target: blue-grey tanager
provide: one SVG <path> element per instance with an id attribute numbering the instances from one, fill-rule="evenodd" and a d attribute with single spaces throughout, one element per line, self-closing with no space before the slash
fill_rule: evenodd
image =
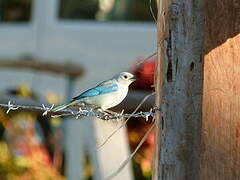
<path id="1" fill-rule="evenodd" d="M 128 72 L 121 72 L 110 79 L 102 82 L 95 87 L 90 89 L 75 97 L 69 102 L 65 104 L 58 106 L 51 111 L 56 112 L 64 109 L 70 106 L 85 106 L 89 105 L 97 108 L 101 108 L 103 110 L 107 110 L 107 109 L 115 106 L 122 102 L 123 100 L 126 96 L 128 92 L 128 88 L 130 84 L 136 80 L 133 74 L 132 74 Z"/>

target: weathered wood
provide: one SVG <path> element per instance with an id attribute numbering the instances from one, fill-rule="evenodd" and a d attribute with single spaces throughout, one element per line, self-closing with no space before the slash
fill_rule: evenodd
<path id="1" fill-rule="evenodd" d="M 219 46 L 206 55 L 204 59 L 205 60 L 204 75 L 204 87 L 203 110 L 202 147 L 201 166 L 201 179 L 208 180 L 216 179 L 219 180 L 231 180 L 240 179 L 240 173 L 239 169 L 240 165 L 240 94 L 240 54 L 239 56 L 240 48 L 240 34 Z"/>
<path id="2" fill-rule="evenodd" d="M 159 180 L 192 180 L 199 179 L 200 151 L 200 133 L 202 108 L 202 95 L 203 63 L 202 59 L 204 16 L 204 2 L 201 0 L 179 0 L 173 2 L 170 9 L 170 36 L 166 42 L 166 59 L 162 92 L 161 112 L 160 116 L 161 122 L 159 122 L 161 129 L 160 135 L 161 139 L 160 146 L 160 159 L 158 177 Z"/>
<path id="3" fill-rule="evenodd" d="M 165 58 L 164 42 L 166 38 L 167 38 L 169 34 L 168 17 L 169 8 L 170 0 L 164 0 L 160 1 L 157 1 L 158 12 L 157 21 L 157 61 L 155 77 L 155 81 L 156 101 L 156 106 L 161 106 L 162 102 L 162 90 L 164 78 L 166 61 Z M 160 111 L 156 111 L 155 116 L 155 137 L 154 142 L 155 140 L 154 157 L 154 169 L 152 179 L 154 180 L 158 180 L 160 175 L 161 175 L 161 153 L 160 149 L 161 143 L 161 115 Z"/>
<path id="4" fill-rule="evenodd" d="M 82 66 L 81 65 L 69 62 L 61 63 L 58 62 L 58 63 L 51 62 L 39 60 L 11 60 L 5 59 L 7 60 L 0 60 L 0 68 L 6 68 L 25 69 L 30 69 L 35 70 L 48 72 L 53 73 L 66 75 L 71 77 L 76 78 L 81 76 L 84 74 L 84 70 Z"/>
<path id="5" fill-rule="evenodd" d="M 204 84 L 203 107 L 202 136 L 201 171 L 201 179 L 206 180 L 235 180 L 240 179 L 240 173 L 239 169 L 240 165 L 240 95 L 240 17 L 240 1 L 236 0 L 230 0 L 226 1 L 220 0 L 215 0 L 213 1 L 206 1 L 206 13 L 205 44 L 204 71 Z"/>

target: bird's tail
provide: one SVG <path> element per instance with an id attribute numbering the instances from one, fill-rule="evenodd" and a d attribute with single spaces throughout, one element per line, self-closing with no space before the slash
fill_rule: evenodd
<path id="1" fill-rule="evenodd" d="M 72 105 L 71 101 L 69 104 L 69 102 L 64 104 L 63 104 L 56 107 L 52 109 L 52 112 L 57 112 L 62 110 Z"/>

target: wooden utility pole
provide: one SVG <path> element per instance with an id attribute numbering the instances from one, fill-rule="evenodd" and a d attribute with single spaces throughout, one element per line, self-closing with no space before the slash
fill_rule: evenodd
<path id="1" fill-rule="evenodd" d="M 154 180 L 192 180 L 199 179 L 200 159 L 200 131 L 202 115 L 203 67 L 203 46 L 204 8 L 202 0 L 179 0 L 170 4 L 167 0 L 160 0 L 158 7 L 158 52 L 157 83 L 156 90 L 158 95 L 156 100 L 156 104 L 161 106 L 161 113 L 156 115 L 156 140 L 155 163 L 155 171 L 153 177 Z M 166 31 L 170 31 L 168 35 Z"/>
<path id="2" fill-rule="evenodd" d="M 168 4 L 168 0 L 161 0 L 158 5 L 159 9 L 158 20 L 158 59 L 156 87 L 156 104 L 161 106 L 161 112 L 156 114 L 156 138 L 154 180 L 231 180 L 240 179 L 240 67 L 240 1 L 236 0 L 215 0 L 211 1 L 193 0 L 183 0 L 173 1 L 169 7 L 169 11 L 162 14 L 164 3 Z M 170 26 L 162 26 L 162 16 L 164 16 L 164 22 Z M 169 27 L 169 34 L 166 34 L 166 27 Z M 164 43 L 161 37 L 165 38 Z"/>
<path id="3" fill-rule="evenodd" d="M 201 142 L 201 180 L 240 180 L 240 114 L 240 0 L 214 0 L 212 1 L 206 1 L 206 25 L 205 29 L 204 58 L 204 79 L 203 102 L 203 113 Z"/>

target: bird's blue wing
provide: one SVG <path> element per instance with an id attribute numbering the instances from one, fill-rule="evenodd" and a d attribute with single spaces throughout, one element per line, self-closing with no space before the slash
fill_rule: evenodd
<path id="1" fill-rule="evenodd" d="M 77 100 L 82 98 L 95 96 L 104 94 L 114 92 L 118 90 L 118 85 L 116 84 L 110 84 L 112 85 L 104 86 L 97 86 L 84 92 L 78 96 L 74 97 L 73 100 Z"/>

